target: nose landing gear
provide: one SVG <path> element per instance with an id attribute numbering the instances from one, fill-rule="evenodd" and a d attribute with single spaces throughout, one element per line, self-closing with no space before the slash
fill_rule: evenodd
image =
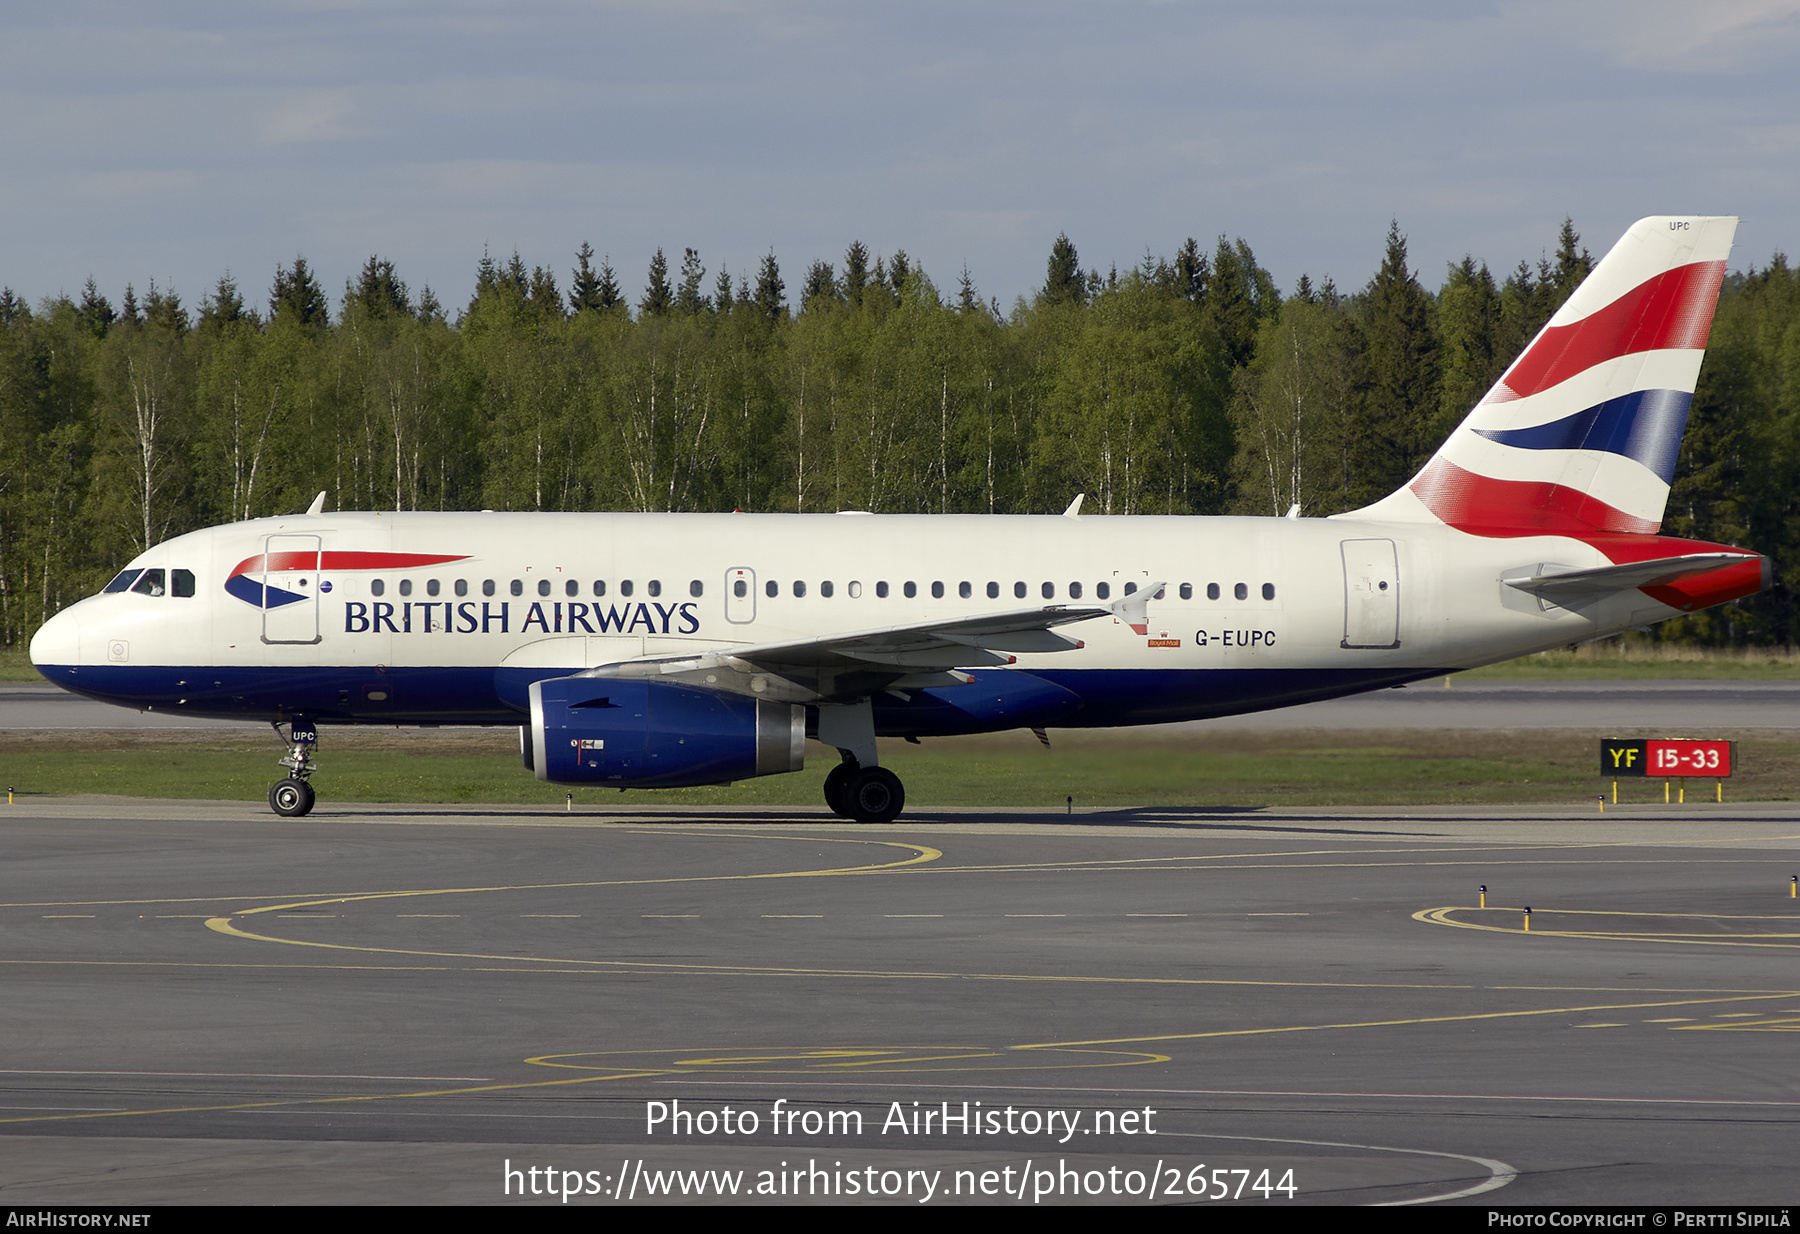
<path id="1" fill-rule="evenodd" d="M 279 765 L 288 768 L 291 774 L 271 787 L 268 796 L 269 807 L 278 815 L 285 817 L 301 817 L 309 813 L 315 803 L 315 793 L 308 780 L 317 767 L 310 757 L 318 741 L 316 726 L 310 721 L 296 718 L 289 725 L 283 740 L 290 747 L 288 756 L 278 761 Z M 281 724 L 277 722 L 273 726 L 281 736 Z"/>

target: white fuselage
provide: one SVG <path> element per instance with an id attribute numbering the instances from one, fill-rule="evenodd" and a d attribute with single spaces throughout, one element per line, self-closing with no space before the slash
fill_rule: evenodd
<path id="1" fill-rule="evenodd" d="M 1049 605 L 1093 605 L 1160 582 L 1143 635 L 1111 616 L 1063 627 L 1080 649 L 1019 655 L 1012 670 L 1040 675 L 1086 700 L 1062 725 L 1110 725 L 1205 717 L 1341 695 L 1603 636 L 1677 613 L 1635 588 L 1572 611 L 1508 586 L 1501 579 L 1551 566 L 1585 568 L 1609 564 L 1595 547 L 1563 536 L 1477 537 L 1434 524 L 1272 518 L 468 513 L 338 513 L 264 519 L 181 535 L 138 556 L 132 569 L 191 572 L 192 596 L 126 590 L 87 598 L 50 620 L 32 643 L 32 658 L 54 682 L 125 705 L 250 718 L 308 715 L 325 722 L 506 723 L 520 712 L 493 684 L 498 669 L 545 677 L 645 656 L 790 641 Z M 890 702 L 881 731 L 914 732 Z M 258 602 L 264 587 L 289 600 L 269 608 Z"/>

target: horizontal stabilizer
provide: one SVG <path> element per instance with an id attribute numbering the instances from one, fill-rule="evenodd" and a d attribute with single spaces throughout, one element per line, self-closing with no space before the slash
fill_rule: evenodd
<path id="1" fill-rule="evenodd" d="M 1755 555 L 1739 553 L 1700 553 L 1587 569 L 1559 569 L 1551 566 L 1546 572 L 1531 576 L 1506 578 L 1501 581 L 1508 586 L 1532 593 L 1559 605 L 1596 599 L 1619 592 L 1648 586 L 1663 585 L 1688 577 L 1758 559 Z"/>

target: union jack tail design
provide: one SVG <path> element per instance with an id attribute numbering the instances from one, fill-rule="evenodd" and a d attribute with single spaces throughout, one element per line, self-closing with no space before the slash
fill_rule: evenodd
<path id="1" fill-rule="evenodd" d="M 1651 217 L 1633 225 L 1406 488 L 1351 516 L 1401 521 L 1435 520 L 1481 536 L 1653 534 L 1659 530 L 1737 220 L 1733 217 Z"/>

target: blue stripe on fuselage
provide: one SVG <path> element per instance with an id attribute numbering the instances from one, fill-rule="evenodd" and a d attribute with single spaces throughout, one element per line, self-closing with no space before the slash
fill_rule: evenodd
<path id="1" fill-rule="evenodd" d="M 1236 669 L 978 670 L 968 686 L 917 691 L 906 702 L 884 693 L 873 700 L 877 732 L 887 736 L 942 736 L 1042 726 L 1065 728 L 1110 727 L 1215 718 L 1349 695 L 1446 674 L 1442 667 L 1382 669 Z M 256 721 L 303 716 L 327 723 L 509 725 L 525 718 L 499 696 L 495 669 L 478 667 L 276 668 L 91 665 L 38 668 L 54 684 L 100 701 L 175 714 Z M 577 669 L 508 670 L 507 694 L 523 693 L 530 680 L 568 676 Z"/>

